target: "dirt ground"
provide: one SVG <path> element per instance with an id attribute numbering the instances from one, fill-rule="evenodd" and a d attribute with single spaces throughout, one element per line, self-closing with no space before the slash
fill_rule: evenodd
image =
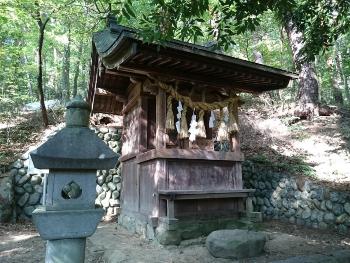
<path id="1" fill-rule="evenodd" d="M 101 223 L 93 236 L 88 239 L 86 253 L 86 262 L 94 262 L 99 263 L 106 262 L 115 263 L 119 262 L 136 263 L 187 263 L 232 262 L 232 260 L 220 259 L 212 257 L 204 246 L 205 237 L 192 240 L 185 241 L 179 246 L 174 246 L 162 247 L 153 242 L 149 242 L 129 233 L 124 228 L 117 228 L 116 223 Z M 269 262 L 280 259 L 284 259 L 295 255 L 322 254 L 341 249 L 345 249 L 350 250 L 350 236 L 342 236 L 330 231 L 324 231 L 305 228 L 274 221 L 263 222 L 262 229 L 268 234 L 268 240 L 265 249 L 266 253 L 261 257 L 248 259 L 241 262 Z M 24 224 L 10 225 L 0 225 L 0 262 L 5 263 L 21 263 L 44 262 L 45 244 L 41 239 L 33 226 L 29 224 Z"/>

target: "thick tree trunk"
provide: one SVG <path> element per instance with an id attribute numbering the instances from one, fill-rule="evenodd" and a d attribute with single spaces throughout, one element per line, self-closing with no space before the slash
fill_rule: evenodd
<path id="1" fill-rule="evenodd" d="M 40 19 L 40 23 L 38 20 L 39 30 L 38 53 L 38 68 L 37 85 L 40 102 L 42 115 L 44 126 L 47 127 L 48 125 L 48 117 L 46 108 L 45 103 L 43 88 L 43 70 L 42 51 L 44 39 L 45 27 L 48 20 L 43 23 Z"/>
<path id="2" fill-rule="evenodd" d="M 299 72 L 299 87 L 297 95 L 297 103 L 298 105 L 295 111 L 295 115 L 304 118 L 310 119 L 314 115 L 318 115 L 319 93 L 319 87 L 315 69 L 314 62 L 306 60 L 302 53 L 302 49 L 304 46 L 303 36 L 302 33 L 297 31 L 296 27 L 291 19 L 288 19 L 285 24 L 285 27 L 293 54 L 293 58 L 296 68 Z"/>
<path id="3" fill-rule="evenodd" d="M 79 74 L 80 70 L 80 63 L 82 55 L 83 47 L 83 43 L 81 42 L 79 47 L 78 54 L 78 60 L 75 66 L 74 79 L 72 95 L 74 98 L 77 95 L 78 83 Z"/>

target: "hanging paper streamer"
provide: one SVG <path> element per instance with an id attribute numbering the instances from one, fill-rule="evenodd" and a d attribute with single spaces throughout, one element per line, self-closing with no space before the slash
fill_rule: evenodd
<path id="1" fill-rule="evenodd" d="M 180 127 L 181 113 L 183 109 L 181 101 L 178 102 L 177 112 L 178 110 L 176 117 L 177 115 L 177 120 L 175 126 L 178 134 L 179 132 L 180 134 Z"/>
<path id="2" fill-rule="evenodd" d="M 202 109 L 199 113 L 199 118 L 197 126 L 197 137 L 202 138 L 206 138 L 206 131 L 204 121 L 204 112 Z"/>
<path id="3" fill-rule="evenodd" d="M 180 123 L 181 123 L 180 127 L 179 138 L 181 139 L 188 138 L 188 128 L 186 116 L 187 112 L 187 107 L 185 104 L 182 111 L 181 118 Z"/>
<path id="4" fill-rule="evenodd" d="M 188 132 L 190 133 L 189 140 L 193 142 L 194 141 L 195 141 L 198 129 L 197 131 L 197 124 L 198 124 L 196 120 L 195 110 L 193 110 L 193 113 L 191 118 L 190 127 Z"/>
<path id="5" fill-rule="evenodd" d="M 211 114 L 209 120 L 209 128 L 213 128 L 215 127 L 214 123 L 215 125 L 214 121 L 215 123 L 215 116 L 214 111 L 211 111 Z"/>
<path id="6" fill-rule="evenodd" d="M 235 113 L 237 110 L 237 104 L 231 103 L 228 106 L 228 110 L 229 116 L 228 125 L 227 129 L 229 134 L 234 133 L 239 131 L 239 129 L 236 118 L 235 117 Z"/>
<path id="7" fill-rule="evenodd" d="M 174 119 L 174 115 L 172 109 L 172 96 L 169 96 L 167 100 L 167 107 L 166 124 L 166 129 L 170 131 L 174 130 L 175 128 Z"/>
<path id="8" fill-rule="evenodd" d="M 223 111 L 223 110 L 221 107 L 220 112 L 219 124 L 218 127 L 217 136 L 216 140 L 221 142 L 229 139 L 229 135 L 227 131 L 227 126 L 225 122 L 225 117 Z"/>

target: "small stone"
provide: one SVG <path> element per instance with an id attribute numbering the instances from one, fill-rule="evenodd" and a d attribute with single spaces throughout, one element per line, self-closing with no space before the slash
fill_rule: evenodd
<path id="1" fill-rule="evenodd" d="M 112 182 L 115 184 L 119 183 L 120 181 L 121 183 L 121 179 L 117 174 L 115 177 L 114 175 Z"/>
<path id="2" fill-rule="evenodd" d="M 27 169 L 25 168 L 21 168 L 18 170 L 18 174 L 22 176 L 25 175 L 26 175 L 27 171 Z"/>
<path id="3" fill-rule="evenodd" d="M 312 200 L 315 207 L 319 209 L 321 208 L 321 204 L 320 201 L 316 200 L 318 199 L 314 199 Z"/>
<path id="4" fill-rule="evenodd" d="M 294 193 L 294 197 L 295 199 L 300 200 L 301 198 L 301 192 L 297 191 L 295 192 Z"/>
<path id="5" fill-rule="evenodd" d="M 333 209 L 333 205 L 331 201 L 329 200 L 327 200 L 325 206 L 326 204 L 326 208 L 329 210 L 332 210 Z"/>
<path id="6" fill-rule="evenodd" d="M 284 208 L 289 209 L 289 202 L 285 199 L 283 199 L 282 203 L 283 207 L 286 207 Z"/>
<path id="7" fill-rule="evenodd" d="M 117 174 L 118 169 L 113 168 L 115 169 L 110 169 L 109 171 L 109 175 L 110 174 L 114 175 Z"/>
<path id="8" fill-rule="evenodd" d="M 232 259 L 239 259 L 252 257 L 257 256 L 263 253 L 266 240 L 266 235 L 262 233 L 253 231 L 234 229 L 236 230 L 220 230 L 212 232 L 206 239 L 206 246 L 209 251 L 214 257 Z"/>
<path id="9" fill-rule="evenodd" d="M 112 199 L 117 200 L 115 199 L 119 199 L 118 198 L 120 195 L 121 194 L 117 191 L 113 191 L 112 194 Z"/>
<path id="10" fill-rule="evenodd" d="M 117 142 L 113 141 L 109 141 L 108 144 L 110 148 L 114 148 L 117 147 L 118 143 L 117 145 Z"/>
<path id="11" fill-rule="evenodd" d="M 97 184 L 96 187 L 96 191 L 97 195 L 98 195 L 103 192 L 103 190 L 101 186 Z"/>
<path id="12" fill-rule="evenodd" d="M 313 222 L 317 221 L 318 215 L 318 211 L 317 210 L 313 210 L 311 213 L 310 221 L 311 220 Z"/>
<path id="13" fill-rule="evenodd" d="M 336 216 L 337 216 L 341 215 L 344 211 L 343 205 L 337 203 L 333 205 L 333 211 Z"/>
<path id="14" fill-rule="evenodd" d="M 270 201 L 269 203 L 268 197 L 267 199 L 265 196 L 264 201 L 265 206 L 269 207 L 270 205 L 271 207 Z"/>
<path id="15" fill-rule="evenodd" d="M 334 192 L 331 192 L 330 195 L 330 200 L 333 202 L 338 202 L 339 198 L 339 197 L 338 193 Z"/>
<path id="16" fill-rule="evenodd" d="M 19 169 L 23 167 L 23 162 L 20 160 L 18 160 L 12 164 L 12 167 L 15 168 Z"/>
<path id="17" fill-rule="evenodd" d="M 98 133 L 97 135 L 99 138 L 103 140 L 104 138 L 104 134 L 102 133 Z"/>
<path id="18" fill-rule="evenodd" d="M 335 215 L 334 217 L 333 213 L 326 213 L 324 216 L 324 220 L 327 224 L 334 223 L 335 219 Z"/>
<path id="19" fill-rule="evenodd" d="M 108 191 L 109 189 L 108 185 L 105 183 L 102 185 L 102 189 L 105 191 Z"/>
<path id="20" fill-rule="evenodd" d="M 101 202 L 102 206 L 105 208 L 107 208 L 109 206 L 109 202 L 111 197 L 111 191 L 107 191 L 109 192 L 106 192 L 106 196 L 105 197 Z"/>
<path id="21" fill-rule="evenodd" d="M 35 185 L 34 188 L 35 192 L 40 193 L 40 194 L 43 193 L 43 186 L 39 185 Z"/>
<path id="22" fill-rule="evenodd" d="M 99 131 L 104 134 L 108 133 L 108 131 L 109 131 L 107 127 L 103 127 L 99 128 Z"/>
<path id="23" fill-rule="evenodd" d="M 28 204 L 32 205 L 36 205 L 39 204 L 40 199 L 41 195 L 42 194 L 36 193 L 34 193 L 30 195 L 28 202 Z"/>
<path id="24" fill-rule="evenodd" d="M 326 205 L 326 201 L 322 201 L 321 204 L 320 209 L 324 211 L 327 211 Z"/>
<path id="25" fill-rule="evenodd" d="M 112 136 L 110 133 L 106 133 L 108 134 L 105 134 L 103 139 L 105 142 L 109 142 L 111 140 Z"/>
<path id="26" fill-rule="evenodd" d="M 117 186 L 116 188 L 116 185 L 111 182 L 110 182 L 107 184 L 109 189 L 113 191 L 116 190 Z"/>
<path id="27" fill-rule="evenodd" d="M 23 185 L 30 180 L 30 175 L 28 174 L 23 175 L 19 180 L 18 179 L 17 185 L 21 186 Z"/>
<path id="28" fill-rule="evenodd" d="M 120 191 L 121 189 L 121 185 L 122 187 L 121 183 L 119 183 L 115 186 L 117 186 L 117 191 Z"/>
<path id="29" fill-rule="evenodd" d="M 112 181 L 113 175 L 109 174 L 110 175 L 106 176 L 105 182 L 108 183 Z"/>
<path id="30" fill-rule="evenodd" d="M 119 141 L 121 137 L 121 135 L 119 134 L 113 134 L 111 139 L 114 141 Z"/>
<path id="31" fill-rule="evenodd" d="M 17 194 L 21 194 L 20 195 L 25 193 L 25 190 L 21 187 L 17 187 L 17 185 L 14 189 Z"/>
<path id="32" fill-rule="evenodd" d="M 349 214 L 350 216 L 350 204 L 348 201 L 346 204 L 345 202 L 344 208 L 345 212 Z"/>
<path id="33" fill-rule="evenodd" d="M 296 222 L 296 221 L 295 217 L 290 217 L 288 221 L 290 222 L 288 223 L 295 224 Z"/>
<path id="34" fill-rule="evenodd" d="M 106 192 L 103 192 L 99 194 L 97 198 L 98 200 L 102 201 L 106 196 Z"/>
<path id="35" fill-rule="evenodd" d="M 110 199 L 109 201 L 109 205 L 113 207 L 118 206 L 120 205 L 120 201 L 117 199 Z"/>
<path id="36" fill-rule="evenodd" d="M 35 210 L 35 206 L 27 206 L 26 208 L 25 206 L 23 210 L 26 216 L 30 217 L 32 216 L 32 212 Z"/>
<path id="37" fill-rule="evenodd" d="M 306 209 L 302 214 L 302 219 L 306 220 L 307 219 L 311 217 L 311 210 L 310 209 Z"/>
<path id="38" fill-rule="evenodd" d="M 19 199 L 17 202 L 17 204 L 21 207 L 22 207 L 26 204 L 28 200 L 30 195 L 28 194 L 30 193 L 24 193 Z"/>
<path id="39" fill-rule="evenodd" d="M 341 215 L 336 218 L 336 224 L 343 224 L 346 220 L 348 217 L 346 214 L 343 214 Z"/>
<path id="40" fill-rule="evenodd" d="M 27 193 L 31 193 L 30 194 L 34 192 L 34 189 L 32 185 L 28 182 L 28 184 L 27 182 L 24 186 L 23 184 L 23 187 Z"/>
<path id="41" fill-rule="evenodd" d="M 32 185 L 36 185 L 41 184 L 42 180 L 42 178 L 38 175 L 32 175 L 31 179 L 31 183 Z"/>
<path id="42" fill-rule="evenodd" d="M 105 180 L 105 176 L 101 175 L 102 176 L 98 176 L 96 181 L 98 185 L 101 185 L 99 186 L 103 185 L 103 184 Z"/>

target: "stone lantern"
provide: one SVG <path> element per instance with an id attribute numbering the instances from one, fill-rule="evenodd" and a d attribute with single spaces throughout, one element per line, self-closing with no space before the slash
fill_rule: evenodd
<path id="1" fill-rule="evenodd" d="M 80 98 L 76 98 L 67 104 L 66 121 L 66 127 L 37 149 L 31 152 L 31 157 L 35 167 L 41 169 L 50 169 L 43 197 L 43 206 L 33 211 L 32 217 L 41 237 L 47 241 L 45 262 L 58 262 L 73 263 L 84 262 L 86 238 L 94 233 L 99 222 L 104 212 L 102 208 L 95 208 L 96 186 L 96 170 L 109 169 L 114 167 L 117 162 L 118 156 L 88 127 L 90 110 L 89 105 Z"/>

